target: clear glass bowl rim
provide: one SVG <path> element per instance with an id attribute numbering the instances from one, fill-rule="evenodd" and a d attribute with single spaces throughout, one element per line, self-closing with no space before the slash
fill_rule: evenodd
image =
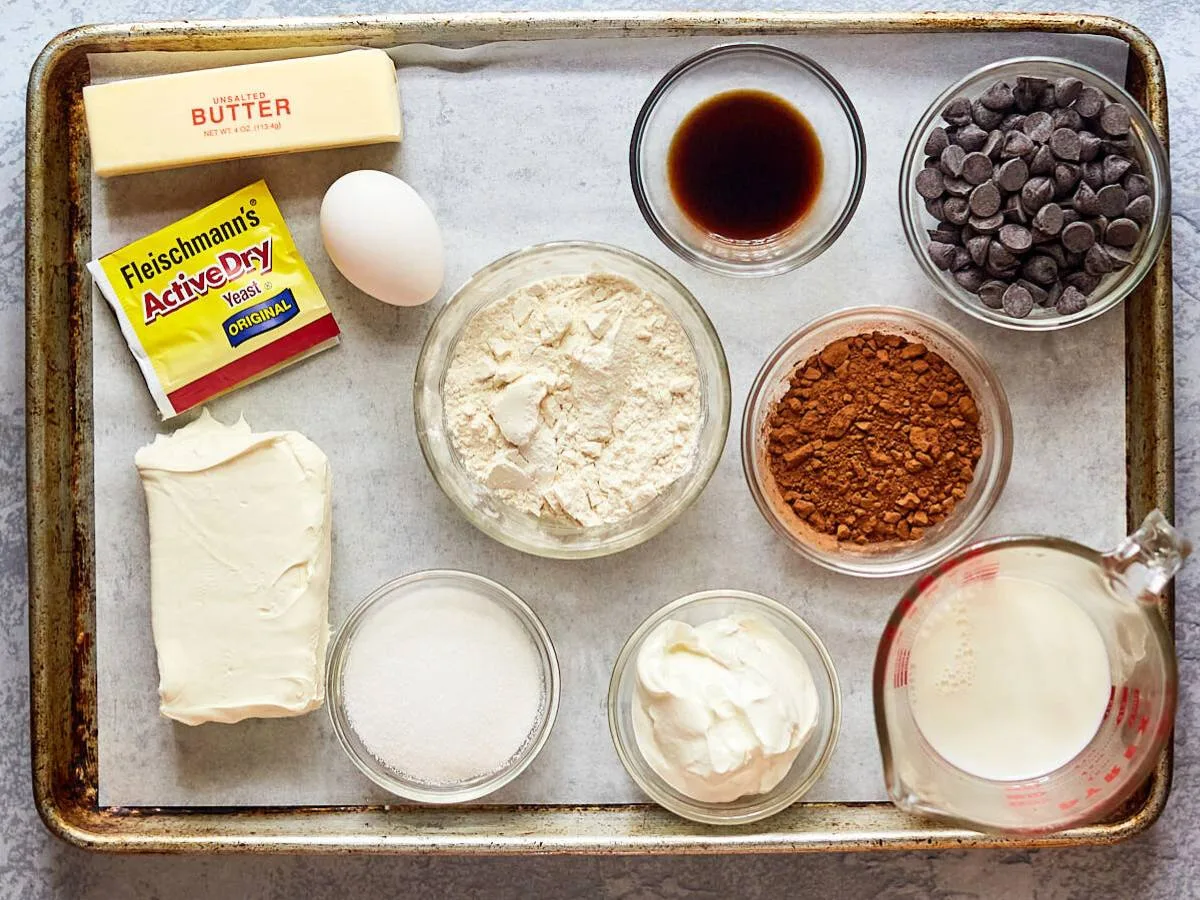
<path id="1" fill-rule="evenodd" d="M 839 238 L 851 221 L 859 205 L 866 181 L 866 140 L 857 111 L 841 83 L 823 67 L 808 56 L 765 42 L 748 41 L 719 44 L 688 57 L 671 68 L 656 84 L 639 110 L 630 141 L 629 160 L 631 183 L 636 202 L 646 223 L 663 244 L 679 257 L 698 267 L 721 275 L 737 277 L 760 277 L 784 274 L 811 262 L 822 254 Z M 677 238 L 655 213 L 648 196 L 642 174 L 641 160 L 645 131 L 654 110 L 673 84 L 698 66 L 713 59 L 742 53 L 763 54 L 777 57 L 805 70 L 823 84 L 836 100 L 846 117 L 854 144 L 854 173 L 849 196 L 838 216 L 820 239 L 807 252 L 779 260 L 744 263 L 716 258 L 693 250 Z"/>
<path id="2" fill-rule="evenodd" d="M 339 627 L 331 641 L 326 668 L 326 699 L 330 720 L 343 750 L 357 768 L 377 785 L 404 799 L 424 803 L 445 805 L 475 800 L 492 793 L 517 778 L 538 756 L 548 740 L 557 718 L 560 698 L 560 667 L 552 639 L 538 616 L 527 603 L 507 587 L 482 575 L 455 569 L 425 569 L 394 578 L 377 587 L 358 603 Z M 545 657 L 547 677 L 544 711 L 531 739 L 509 767 L 498 771 L 488 779 L 465 788 L 424 786 L 401 780 L 387 773 L 382 762 L 362 757 L 347 735 L 354 730 L 346 717 L 342 695 L 340 674 L 358 627 L 377 603 L 385 600 L 396 590 L 432 579 L 446 579 L 462 582 L 471 587 L 483 587 L 490 599 L 502 598 L 503 606 L 526 626 L 537 646 Z"/>
<path id="3" fill-rule="evenodd" d="M 802 617 L 778 601 L 757 593 L 733 589 L 712 589 L 685 595 L 655 610 L 636 627 L 622 647 L 613 666 L 607 697 L 607 717 L 611 739 L 623 766 L 634 781 L 654 802 L 681 817 L 704 824 L 721 825 L 744 825 L 773 816 L 797 802 L 820 778 L 828 767 L 839 740 L 842 714 L 841 688 L 835 665 L 822 640 Z M 831 693 L 830 725 L 824 746 L 807 777 L 789 792 L 774 797 L 772 792 L 761 795 L 762 803 L 753 809 L 735 816 L 723 810 L 723 805 L 688 799 L 686 807 L 680 804 L 654 771 L 646 766 L 650 778 L 645 778 L 631 759 L 638 749 L 625 746 L 620 737 L 620 687 L 625 670 L 635 662 L 637 653 L 647 635 L 667 618 L 684 607 L 710 600 L 726 600 L 753 608 L 758 606 L 782 617 L 804 635 L 822 662 Z"/>
<path id="4" fill-rule="evenodd" d="M 543 558 L 584 559 L 603 557 L 630 549 L 658 535 L 677 521 L 702 493 L 714 474 L 723 455 L 732 414 L 732 395 L 728 363 L 720 337 L 705 309 L 692 292 L 666 269 L 640 254 L 617 245 L 587 240 L 564 240 L 529 245 L 506 254 L 478 270 L 461 285 L 438 312 L 426 333 L 415 368 L 413 386 L 413 409 L 419 447 L 428 469 L 441 490 L 470 523 L 496 541 L 513 549 Z M 429 374 L 440 379 L 445 372 L 429 373 L 428 357 L 437 341 L 434 336 L 455 342 L 459 335 L 440 335 L 439 331 L 456 302 L 476 283 L 500 270 L 532 256 L 569 250 L 615 255 L 649 270 L 669 284 L 696 317 L 717 365 L 716 380 L 720 388 L 706 412 L 708 419 L 721 434 L 720 449 L 706 465 L 682 476 L 691 480 L 685 495 L 671 513 L 637 530 L 630 530 L 612 537 L 603 544 L 578 546 L 529 543 L 512 535 L 493 519 L 463 503 L 455 490 L 450 489 L 440 461 L 436 459 L 426 434 L 424 412 L 420 395 Z M 669 301 L 659 298 L 669 310 Z"/>
<path id="5" fill-rule="evenodd" d="M 1005 59 L 980 67 L 952 84 L 931 103 L 919 120 L 908 142 L 900 168 L 899 189 L 899 208 L 906 241 L 921 270 L 939 295 L 966 314 L 995 326 L 1017 331 L 1051 331 L 1070 327 L 1095 318 L 1113 308 L 1135 291 L 1156 263 L 1169 229 L 1171 194 L 1170 166 L 1166 150 L 1154 126 L 1139 103 L 1122 87 L 1092 67 L 1062 58 L 1039 56 L 1023 56 Z M 924 227 L 910 200 L 915 192 L 914 180 L 925 140 L 946 102 L 961 93 L 969 85 L 1007 69 L 1022 66 L 1047 64 L 1072 70 L 1086 82 L 1090 80 L 1127 105 L 1140 130 L 1153 139 L 1144 143 L 1143 150 L 1151 165 L 1150 176 L 1155 205 L 1150 233 L 1136 262 L 1080 312 L 1069 315 L 1018 319 L 984 307 L 976 295 L 969 294 L 935 267 L 925 251 Z"/>
<path id="6" fill-rule="evenodd" d="M 924 313 L 904 307 L 860 306 L 843 308 L 806 323 L 783 340 L 763 363 L 748 393 L 743 414 L 741 444 L 743 473 L 756 506 L 775 532 L 804 557 L 832 571 L 863 577 L 893 577 L 913 574 L 947 558 L 968 542 L 989 515 L 1003 492 L 1011 467 L 1013 432 L 1011 409 L 1002 382 L 988 361 L 964 335 L 949 325 Z M 999 425 L 992 439 L 996 444 L 997 456 L 990 487 L 971 514 L 935 542 L 904 560 L 897 561 L 887 556 L 854 558 L 821 552 L 800 539 L 778 520 L 766 496 L 766 486 L 760 484 L 753 461 L 758 438 L 753 414 L 760 396 L 777 384 L 771 375 L 796 344 L 821 332 L 857 319 L 862 320 L 864 329 L 887 331 L 887 319 L 901 320 L 915 332 L 928 331 L 950 345 L 981 373 L 991 391 L 986 398 L 975 397 L 978 404 L 993 408 Z"/>

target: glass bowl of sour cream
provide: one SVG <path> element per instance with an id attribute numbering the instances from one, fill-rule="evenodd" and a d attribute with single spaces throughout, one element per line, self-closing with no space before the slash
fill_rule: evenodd
<path id="1" fill-rule="evenodd" d="M 608 722 L 618 755 L 631 778 L 655 802 L 679 816 L 704 824 L 733 825 L 755 822 L 781 812 L 802 797 L 822 776 L 833 754 L 841 728 L 840 684 L 830 655 L 813 629 L 790 609 L 767 597 L 739 590 L 712 590 L 685 596 L 662 607 L 643 622 L 626 642 L 615 663 L 608 694 Z"/>

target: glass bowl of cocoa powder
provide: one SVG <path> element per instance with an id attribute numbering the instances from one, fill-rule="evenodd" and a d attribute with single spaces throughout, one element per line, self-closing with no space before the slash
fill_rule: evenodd
<path id="1" fill-rule="evenodd" d="M 785 339 L 762 366 L 749 395 L 743 419 L 742 463 L 752 495 L 766 520 L 798 553 L 834 571 L 868 577 L 909 575 L 944 559 L 967 542 L 993 508 L 1008 478 L 1012 451 L 1012 417 L 1004 389 L 990 365 L 959 332 L 924 314 L 898 307 L 857 307 L 836 312 L 804 326 Z"/>

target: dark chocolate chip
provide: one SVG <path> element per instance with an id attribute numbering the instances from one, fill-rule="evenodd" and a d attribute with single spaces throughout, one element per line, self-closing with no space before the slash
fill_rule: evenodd
<path id="1" fill-rule="evenodd" d="M 1049 285 L 1058 278 L 1058 267 L 1056 261 L 1047 255 L 1035 254 L 1025 261 L 1022 267 L 1022 274 L 1028 280 L 1040 285 Z"/>
<path id="2" fill-rule="evenodd" d="M 1078 78 L 1067 76 L 1056 80 L 1054 84 L 1056 104 L 1060 107 L 1069 107 L 1078 98 L 1083 85 Z"/>
<path id="3" fill-rule="evenodd" d="M 1004 118 L 1005 114 L 1004 112 L 992 110 L 983 105 L 980 100 L 975 100 L 972 105 L 972 116 L 975 124 L 985 130 L 990 130 L 996 128 Z"/>
<path id="4" fill-rule="evenodd" d="M 1104 248 L 1113 264 L 1115 270 L 1127 267 L 1132 264 L 1133 252 L 1130 248 L 1115 246 L 1111 244 L 1105 244 Z"/>
<path id="5" fill-rule="evenodd" d="M 961 175 L 963 162 L 967 153 L 962 147 L 955 144 L 951 144 L 944 149 L 940 155 L 940 164 L 942 169 L 945 174 L 957 177 Z"/>
<path id="6" fill-rule="evenodd" d="M 1069 206 L 1064 206 L 1063 211 L 1064 228 L 1067 225 L 1081 220 L 1081 216 L 1076 210 Z"/>
<path id="7" fill-rule="evenodd" d="M 984 305 L 992 309 L 1000 309 L 1002 306 L 1002 298 L 1009 285 L 1002 281 L 993 279 L 986 282 L 979 289 L 978 294 Z"/>
<path id="8" fill-rule="evenodd" d="M 1052 175 L 1056 161 L 1053 153 L 1048 146 L 1043 145 L 1038 147 L 1032 158 L 1029 167 L 1031 174 L 1036 175 Z"/>
<path id="9" fill-rule="evenodd" d="M 1075 104 L 1075 108 L 1084 118 L 1093 118 L 1101 114 L 1108 101 L 1104 94 L 1094 86 L 1086 85 L 1081 90 Z"/>
<path id="10" fill-rule="evenodd" d="M 1128 134 L 1131 126 L 1131 117 L 1128 108 L 1120 103 L 1109 103 L 1101 112 L 1099 122 L 1102 130 L 1108 135 L 1121 136 Z"/>
<path id="11" fill-rule="evenodd" d="M 1059 281 L 1055 281 L 1045 293 L 1045 299 L 1037 301 L 1044 307 L 1051 307 L 1055 306 L 1063 291 L 1063 284 Z"/>
<path id="12" fill-rule="evenodd" d="M 1098 215 L 1100 212 L 1097 194 L 1086 180 L 1079 184 L 1073 199 L 1073 206 L 1080 213 L 1084 215 Z"/>
<path id="13" fill-rule="evenodd" d="M 1153 203 L 1151 199 L 1148 195 L 1143 194 L 1132 199 L 1127 206 L 1124 212 L 1125 216 L 1138 222 L 1143 224 L 1149 221 L 1151 217 L 1153 209 Z"/>
<path id="14" fill-rule="evenodd" d="M 927 246 L 927 251 L 931 260 L 937 268 L 944 270 L 950 269 L 954 260 L 956 247 L 954 245 L 937 241 L 931 241 Z"/>
<path id="15" fill-rule="evenodd" d="M 1044 176 L 1037 176 L 1029 180 L 1021 189 L 1022 204 L 1028 213 L 1034 214 L 1045 204 L 1053 200 L 1055 188 L 1054 183 L 1051 179 Z"/>
<path id="16" fill-rule="evenodd" d="M 1106 185 L 1097 192 L 1097 203 L 1100 214 L 1109 217 L 1116 217 L 1123 213 L 1129 201 L 1128 196 L 1124 188 L 1118 185 Z"/>
<path id="17" fill-rule="evenodd" d="M 1128 173 L 1132 165 L 1132 160 L 1118 155 L 1111 155 L 1104 158 L 1102 165 L 1103 180 L 1106 185 L 1119 184 Z"/>
<path id="18" fill-rule="evenodd" d="M 1002 158 L 1009 158 L 1022 157 L 1035 149 L 1034 143 L 1023 131 L 1011 130 L 1005 135 L 1005 143 L 1001 153 Z"/>
<path id="19" fill-rule="evenodd" d="M 939 169 L 925 168 L 920 171 L 916 178 L 916 190 L 923 197 L 930 200 L 940 197 L 945 191 L 945 182 L 943 173 Z"/>
<path id="20" fill-rule="evenodd" d="M 994 234 L 1004 225 L 1004 215 L 999 212 L 991 216 L 986 217 L 970 216 L 968 220 L 969 224 L 978 232 L 982 234 Z"/>
<path id="21" fill-rule="evenodd" d="M 1087 252 L 1085 259 L 1085 270 L 1089 273 L 1095 275 L 1103 275 L 1112 271 L 1114 267 L 1112 259 L 1104 248 L 1099 244 L 1094 244 Z"/>
<path id="22" fill-rule="evenodd" d="M 987 142 L 987 131 L 972 123 L 958 131 L 952 138 L 954 143 L 956 143 L 969 153 L 980 150 Z"/>
<path id="23" fill-rule="evenodd" d="M 996 182 L 1006 191 L 1012 192 L 1019 191 L 1029 178 L 1029 167 L 1023 159 L 1015 158 L 1002 163 L 996 170 Z"/>
<path id="24" fill-rule="evenodd" d="M 928 156 L 938 157 L 950 143 L 948 135 L 944 127 L 936 126 L 932 131 L 926 141 L 923 152 Z"/>
<path id="25" fill-rule="evenodd" d="M 963 96 L 952 99 L 943 109 L 942 114 L 943 119 L 951 125 L 962 126 L 971 121 L 971 101 Z"/>
<path id="26" fill-rule="evenodd" d="M 1082 178 L 1094 191 L 1099 189 L 1104 185 L 1103 178 L 1102 163 L 1098 160 L 1082 164 Z"/>
<path id="27" fill-rule="evenodd" d="M 955 272 L 953 277 L 960 285 L 970 292 L 977 293 L 987 278 L 985 274 L 981 269 L 972 266 Z"/>
<path id="28" fill-rule="evenodd" d="M 960 243 L 961 239 L 961 227 L 951 224 L 941 223 L 937 228 L 927 230 L 927 233 L 931 240 L 945 243 L 956 244 Z"/>
<path id="29" fill-rule="evenodd" d="M 1002 271 L 1008 269 L 1017 263 L 1017 256 L 998 241 L 992 240 L 988 246 L 987 267 L 989 271 Z"/>
<path id="30" fill-rule="evenodd" d="M 1151 185 L 1148 179 L 1144 176 L 1140 174 L 1131 174 L 1126 176 L 1123 185 L 1129 198 L 1134 199 L 1143 196 L 1148 196 L 1151 192 Z"/>
<path id="31" fill-rule="evenodd" d="M 953 196 L 960 197 L 967 197 L 975 185 L 961 177 L 948 176 L 944 178 L 944 186 L 945 192 Z"/>
<path id="32" fill-rule="evenodd" d="M 988 254 L 988 248 L 991 242 L 991 238 L 986 235 L 978 235 L 967 241 L 966 246 L 972 260 L 977 266 L 983 266 L 987 262 Z"/>
<path id="33" fill-rule="evenodd" d="M 1102 149 L 1102 142 L 1100 138 L 1089 131 L 1084 130 L 1079 131 L 1080 149 L 1080 161 L 1089 162 L 1095 159 Z"/>
<path id="34" fill-rule="evenodd" d="M 1087 307 L 1087 297 L 1074 286 L 1067 286 L 1062 292 L 1055 304 L 1055 310 L 1062 315 L 1070 315 L 1081 311 Z"/>
<path id="35" fill-rule="evenodd" d="M 1019 130 L 1025 119 L 1024 114 L 1018 113 L 1010 113 L 1000 124 L 999 129 L 1004 132 L 1016 129 Z"/>
<path id="36" fill-rule="evenodd" d="M 1029 221 L 1029 216 L 1025 211 L 1021 203 L 1019 194 L 1012 194 L 1006 198 L 1002 210 L 1004 217 L 1011 222 L 1027 225 Z"/>
<path id="37" fill-rule="evenodd" d="M 1057 235 L 1062 231 L 1064 224 L 1064 214 L 1061 206 L 1053 201 L 1042 206 L 1037 212 L 1033 220 L 1033 225 L 1047 235 Z"/>
<path id="38" fill-rule="evenodd" d="M 1071 273 L 1064 278 L 1065 283 L 1072 286 L 1085 295 L 1089 295 L 1099 284 L 1100 278 L 1085 271 L 1077 271 Z"/>
<path id="39" fill-rule="evenodd" d="M 1014 283 L 1007 288 L 1002 297 L 1002 308 L 1008 315 L 1018 318 L 1027 317 L 1032 310 L 1034 301 L 1030 292 L 1020 285 Z"/>
<path id="40" fill-rule="evenodd" d="M 1032 244 L 1032 236 L 1029 230 L 1021 225 L 1013 224 L 1006 224 L 999 229 L 999 240 L 1003 247 L 1015 253 L 1022 253 L 1028 250 Z"/>
<path id="41" fill-rule="evenodd" d="M 1055 167 L 1054 176 L 1056 197 L 1063 198 L 1070 196 L 1074 188 L 1079 181 L 1082 170 L 1080 166 L 1070 163 L 1060 163 Z"/>
<path id="42" fill-rule="evenodd" d="M 962 178 L 973 185 L 982 184 L 992 176 L 993 168 L 992 162 L 983 152 L 971 152 L 964 160 Z"/>
<path id="43" fill-rule="evenodd" d="M 1079 136 L 1077 132 L 1065 127 L 1060 127 L 1052 132 L 1049 138 L 1049 145 L 1051 150 L 1059 159 L 1074 162 L 1080 159 L 1080 145 Z"/>
<path id="44" fill-rule="evenodd" d="M 1067 108 L 1060 108 L 1055 110 L 1051 113 L 1052 121 L 1055 129 L 1062 128 L 1067 128 L 1076 132 L 1080 131 L 1083 127 L 1083 121 L 1081 116 L 1073 109 Z"/>
<path id="45" fill-rule="evenodd" d="M 1140 228 L 1136 222 L 1128 218 L 1121 217 L 1110 222 L 1105 234 L 1106 242 L 1117 247 L 1129 248 L 1135 245 L 1140 235 Z"/>
<path id="46" fill-rule="evenodd" d="M 944 200 L 943 207 L 947 222 L 957 225 L 963 225 L 968 221 L 969 211 L 969 207 L 965 198 L 957 197 L 950 197 Z"/>
<path id="47" fill-rule="evenodd" d="M 970 195 L 969 204 L 971 212 L 977 217 L 986 218 L 994 215 L 999 212 L 1002 200 L 1001 191 L 994 182 L 989 180 L 974 188 Z"/>
<path id="48" fill-rule="evenodd" d="M 1013 87 L 1005 81 L 996 81 L 980 97 L 980 102 L 990 110 L 1002 111 L 1010 109 L 1014 104 Z"/>
<path id="49" fill-rule="evenodd" d="M 1043 143 L 1049 140 L 1053 131 L 1053 124 L 1050 114 L 1041 110 L 1029 114 L 1022 126 L 1022 131 L 1032 140 Z"/>
<path id="50" fill-rule="evenodd" d="M 997 129 L 989 132 L 987 141 L 981 151 L 992 160 L 998 159 L 1004 143 L 1004 133 Z"/>
<path id="51" fill-rule="evenodd" d="M 1026 290 L 1031 296 L 1037 305 L 1044 306 L 1048 296 L 1048 291 L 1045 289 L 1024 279 L 1018 279 L 1015 284 Z"/>
<path id="52" fill-rule="evenodd" d="M 945 220 L 943 200 L 940 196 L 936 198 L 924 200 L 924 205 L 928 213 L 940 222 Z"/>
<path id="53" fill-rule="evenodd" d="M 1095 232 L 1088 223 L 1080 221 L 1067 224 L 1062 231 L 1062 243 L 1068 250 L 1076 252 L 1083 252 L 1089 249 L 1095 242 Z"/>
<path id="54" fill-rule="evenodd" d="M 1052 112 L 1057 106 L 1053 86 L 1047 85 L 1040 94 L 1038 101 L 1038 105 L 1042 111 Z"/>

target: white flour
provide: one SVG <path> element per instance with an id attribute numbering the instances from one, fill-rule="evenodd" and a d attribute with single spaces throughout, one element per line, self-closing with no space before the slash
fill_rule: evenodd
<path id="1" fill-rule="evenodd" d="M 444 400 L 448 432 L 468 471 L 495 492 L 501 500 L 529 513 L 591 526 L 620 522 L 654 499 L 692 466 L 701 417 L 697 360 L 680 322 L 654 297 L 616 274 L 557 277 L 529 285 L 482 309 L 469 321 L 456 348 L 445 379 Z"/>

